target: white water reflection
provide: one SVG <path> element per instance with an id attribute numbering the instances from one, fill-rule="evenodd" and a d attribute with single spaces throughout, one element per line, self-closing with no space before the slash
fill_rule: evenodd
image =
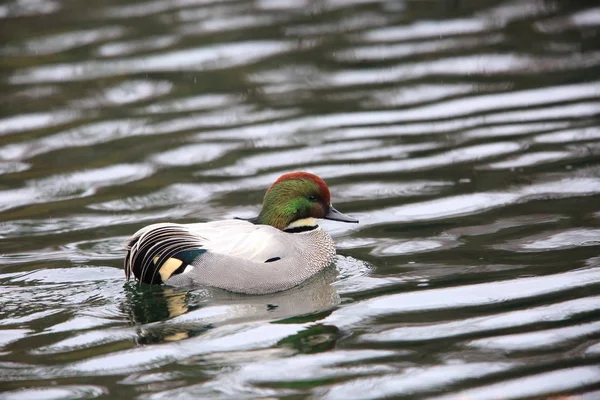
<path id="1" fill-rule="evenodd" d="M 92 61 L 76 64 L 61 64 L 37 67 L 23 70 L 11 77 L 11 82 L 18 84 L 38 82 L 61 82 L 76 81 L 138 73 L 177 71 L 184 69 L 195 71 L 232 67 L 258 61 L 263 58 L 288 51 L 291 47 L 290 43 L 273 41 L 249 41 L 236 43 L 216 45 L 200 48 L 194 48 L 163 53 L 159 56 L 148 56 L 124 60 L 106 61 Z"/>
<path id="2" fill-rule="evenodd" d="M 498 142 L 496 143 L 485 144 L 451 150 L 437 155 L 425 157 L 416 157 L 404 160 L 394 161 L 383 161 L 367 163 L 363 163 L 343 164 L 335 166 L 319 166 L 310 169 L 318 175 L 326 177 L 338 177 L 372 173 L 373 174 L 381 173 L 414 171 L 425 170 L 435 167 L 479 160 L 491 157 L 516 152 L 522 148 L 518 143 L 508 142 Z"/>
<path id="3" fill-rule="evenodd" d="M 402 64 L 377 71 L 347 70 L 331 74 L 327 80 L 327 87 L 337 87 L 373 84 L 382 84 L 388 82 L 398 82 L 438 75 L 454 75 L 458 76 L 483 74 L 490 75 L 531 74 L 554 71 L 559 71 L 579 68 L 583 65 L 596 66 L 600 64 L 600 54 L 592 52 L 575 58 L 556 57 L 540 59 L 510 54 L 482 54 L 474 56 L 451 57 L 434 61 L 407 65 Z"/>
<path id="4" fill-rule="evenodd" d="M 155 163 L 163 165 L 195 165 L 201 163 L 208 162 L 219 158 L 236 148 L 240 147 L 239 145 L 228 143 L 205 143 L 201 144 L 188 144 L 178 148 L 170 150 L 155 155 L 150 159 Z"/>
<path id="5" fill-rule="evenodd" d="M 107 17 L 121 19 L 135 17 L 141 17 L 156 14 L 167 11 L 194 6 L 209 5 L 213 3 L 211 0 L 176 0 L 172 1 L 160 0 L 154 0 L 150 1 L 144 1 L 131 5 L 115 6 L 104 10 Z"/>
<path id="6" fill-rule="evenodd" d="M 480 32 L 487 29 L 485 22 L 480 20 L 468 19 L 458 19 L 454 20 L 434 21 L 421 21 L 405 26 L 398 26 L 382 28 L 369 31 L 362 35 L 362 39 L 366 41 L 375 42 L 387 41 L 394 42 L 418 38 L 437 37 L 444 37 L 468 33 Z"/>
<path id="7" fill-rule="evenodd" d="M 43 14 L 50 14 L 57 11 L 62 7 L 58 1 L 48 0 L 43 0 L 39 1 L 33 0 L 14 0 L 7 4 L 0 6 L 0 18 L 9 18 L 29 16 L 33 16 Z"/>
<path id="8" fill-rule="evenodd" d="M 516 108 L 522 106 L 532 107 L 541 105 L 573 100 L 584 100 L 590 98 L 597 98 L 600 94 L 600 83 L 588 83 L 581 85 L 574 85 L 525 91 L 498 93 L 487 95 L 471 96 L 467 98 L 446 101 L 441 104 L 428 105 L 404 111 L 372 113 L 384 117 L 379 122 L 388 122 L 422 120 L 428 119 L 433 120 L 475 114 L 479 112 L 500 110 L 508 108 Z M 600 104 L 596 110 L 600 111 Z"/>
<path id="9" fill-rule="evenodd" d="M 381 141 L 370 140 L 365 141 L 357 141 L 342 143 L 333 143 L 323 144 L 315 148 L 307 147 L 291 150 L 284 150 L 280 149 L 272 153 L 262 153 L 256 156 L 249 156 L 235 164 L 217 172 L 220 174 L 231 175 L 252 175 L 264 170 L 276 167 L 285 167 L 296 164 L 322 162 L 324 162 L 332 158 L 344 158 L 344 154 L 356 152 L 360 151 L 360 155 L 366 150 L 377 148 L 381 145 Z M 208 170 L 208 174 L 215 173 Z"/>
<path id="10" fill-rule="evenodd" d="M 184 35 L 197 34 L 204 34 L 214 32 L 234 31 L 240 29 L 249 28 L 253 28 L 270 25 L 276 23 L 277 19 L 272 16 L 265 15 L 263 16 L 250 15 L 244 16 L 225 16 L 219 17 L 215 15 L 214 10 L 208 13 L 211 17 L 203 21 L 197 21 L 183 25 L 179 28 L 179 32 Z M 184 12 L 180 12 L 180 18 L 186 19 Z"/>
<path id="11" fill-rule="evenodd" d="M 525 215 L 503 219 L 496 220 L 492 222 L 473 226 L 463 226 L 446 231 L 447 234 L 453 236 L 473 236 L 488 235 L 500 232 L 507 229 L 518 227 L 531 226 L 539 224 L 553 224 L 569 218 L 567 216 L 558 214 L 534 214 L 532 215 Z"/>
<path id="12" fill-rule="evenodd" d="M 75 31 L 71 32 L 54 35 L 47 37 L 31 40 L 16 48 L 6 48 L 0 53 L 6 53 L 12 56 L 35 56 L 52 54 L 87 45 L 100 41 L 104 41 L 121 37 L 126 30 L 121 27 L 115 26 L 113 27 L 106 27 L 99 29 Z"/>
<path id="13" fill-rule="evenodd" d="M 555 304 L 482 317 L 468 318 L 463 320 L 422 325 L 415 324 L 374 333 L 362 335 L 360 340 L 382 342 L 388 341 L 399 342 L 426 341 L 483 332 L 489 332 L 539 323 L 547 323 L 553 321 L 565 321 L 587 312 L 592 312 L 598 307 L 600 297 L 588 297 Z M 522 337 L 522 348 L 529 348 L 531 341 L 525 343 L 525 337 Z M 547 345 L 547 341 L 536 341 L 537 345 Z M 471 342 L 475 345 L 489 343 L 484 340 L 483 342 Z"/>
<path id="14" fill-rule="evenodd" d="M 596 384 L 600 381 L 600 368 L 592 366 L 581 366 L 583 367 L 566 368 L 513 379 L 499 383 L 461 392 L 457 395 L 469 398 L 475 398 L 483 400 L 495 400 L 500 396 L 504 399 L 519 399 L 525 397 L 564 392 L 580 387 Z M 431 398 L 437 400 L 448 400 L 456 398 L 455 395 Z"/>
<path id="15" fill-rule="evenodd" d="M 596 127 L 587 127 L 583 128 L 563 130 L 546 134 L 536 136 L 533 141 L 540 143 L 568 143 L 580 141 L 591 141 L 600 139 L 600 128 Z"/>
<path id="16" fill-rule="evenodd" d="M 414 395 L 434 389 L 439 390 L 463 380 L 483 377 L 512 368 L 511 363 L 470 363 L 454 362 L 450 359 L 447 365 L 431 367 L 418 367 L 408 368 L 401 374 L 389 374 L 379 377 L 361 378 L 334 385 L 322 394 L 323 399 L 352 399 L 381 398 L 402 395 Z"/>
<path id="17" fill-rule="evenodd" d="M 372 181 L 374 182 L 340 185 L 336 185 L 331 188 L 334 193 L 344 193 L 343 198 L 345 201 L 350 200 L 367 200 L 374 195 L 380 198 L 389 198 L 411 196 L 432 195 L 440 193 L 446 189 L 449 189 L 453 184 L 452 182 L 436 181 L 413 181 L 401 183 L 392 183 L 381 181 Z"/>
<path id="18" fill-rule="evenodd" d="M 452 39 L 448 39 L 406 44 L 380 45 L 374 46 L 374 45 L 357 47 L 336 53 L 335 56 L 337 60 L 344 61 L 365 61 L 397 59 L 418 54 L 434 53 L 438 51 L 450 51 L 453 49 L 461 49 L 493 45 L 493 44 L 502 42 L 502 35 L 492 35 L 487 37 Z"/>
<path id="19" fill-rule="evenodd" d="M 156 82 L 144 80 L 129 80 L 115 86 L 107 88 L 102 92 L 93 96 L 94 97 L 79 99 L 72 102 L 73 107 L 92 108 L 102 106 L 121 105 L 143 101 L 162 96 L 170 92 L 172 88 L 172 84 L 165 81 L 158 81 Z"/>
<path id="20" fill-rule="evenodd" d="M 595 268 L 558 274 L 471 285 L 466 285 L 454 288 L 432 289 L 383 296 L 349 305 L 335 312 L 320 322 L 333 324 L 339 327 L 348 327 L 362 322 L 366 319 L 379 316 L 436 310 L 445 310 L 453 308 L 473 307 L 489 305 L 500 305 L 508 301 L 530 298 L 586 286 L 600 282 L 600 270 Z"/>
<path id="21" fill-rule="evenodd" d="M 258 122 L 282 119 L 291 117 L 296 115 L 299 111 L 294 109 L 286 110 L 276 110 L 270 109 L 262 110 L 258 110 L 251 106 L 243 106 L 232 106 L 216 111 L 204 114 L 181 117 L 165 122 L 155 124 L 152 129 L 154 133 L 161 134 L 178 132 L 184 130 L 195 130 L 204 128 L 236 126 L 233 131 L 242 133 L 246 128 L 243 124 L 250 124 Z M 223 139 L 224 135 L 216 135 L 200 134 L 197 139 L 208 138 L 214 138 Z M 281 123 L 277 120 L 277 124 Z"/>
<path id="22" fill-rule="evenodd" d="M 165 102 L 156 102 L 140 110 L 140 115 L 149 114 L 166 114 L 182 112 L 205 110 L 235 105 L 239 103 L 238 98 L 235 96 L 223 94 L 205 94 L 197 96 L 177 99 L 177 100 Z"/>
<path id="23" fill-rule="evenodd" d="M 600 8 L 592 8 L 586 10 L 580 11 L 566 17 L 560 17 L 536 22 L 534 26 L 541 32 L 546 33 L 554 33 L 563 31 L 577 27 L 592 27 L 600 25 Z"/>
<path id="24" fill-rule="evenodd" d="M 148 166 L 140 165 L 123 164 L 97 169 L 93 169 L 45 178 L 40 180 L 28 182 L 27 186 L 19 189 L 0 191 L 0 209 L 7 209 L 25 205 L 46 202 L 64 200 L 72 198 L 90 196 L 94 194 L 96 190 L 102 187 L 124 184 L 152 175 L 153 169 Z"/>
<path id="25" fill-rule="evenodd" d="M 379 90 L 373 90 L 365 91 L 362 96 L 369 98 L 361 103 L 367 108 L 377 109 L 383 107 L 390 107 L 403 106 L 444 99 L 445 98 L 476 92 L 479 88 L 475 85 L 467 84 L 448 84 L 444 85 L 426 85 L 404 86 L 398 88 Z"/>
<path id="26" fill-rule="evenodd" d="M 34 331 L 27 329 L 2 329 L 2 336 L 0 340 L 0 349 L 7 345 L 18 340 L 25 338 L 29 334 Z"/>
<path id="27" fill-rule="evenodd" d="M 174 206 L 182 203 L 207 201 L 217 193 L 228 190 L 226 187 L 207 185 L 185 184 L 174 184 L 148 195 L 131 197 L 90 205 L 89 208 L 96 210 L 114 211 L 135 210 L 142 210 L 157 207 L 170 206 Z"/>
<path id="28" fill-rule="evenodd" d="M 102 57 L 108 57 L 125 56 L 139 53 L 167 48 L 176 44 L 178 40 L 178 38 L 174 36 L 164 36 L 150 37 L 146 39 L 127 41 L 115 41 L 104 44 L 97 49 L 97 54 Z"/>
<path id="29" fill-rule="evenodd" d="M 91 385 L 60 385 L 54 386 L 33 388 L 27 389 L 28 388 L 5 392 L 0 395 L 0 399 L 5 400 L 13 400 L 42 399 L 49 400 L 72 399 L 89 399 L 99 397 L 108 394 L 108 390 L 104 387 Z"/>
<path id="30" fill-rule="evenodd" d="M 283 382 L 295 381 L 299 382 L 317 379 L 329 379 L 344 376 L 358 376 L 366 374 L 391 372 L 394 368 L 383 366 L 368 366 L 360 367 L 360 363 L 371 359 L 389 357 L 397 352 L 372 350 L 342 351 L 318 354 L 310 356 L 304 354 L 289 358 L 271 359 L 267 353 L 253 364 L 247 364 L 238 369 L 221 373 L 216 380 L 183 389 L 177 389 L 160 392 L 148 397 L 150 399 L 171 399 L 183 398 L 187 396 L 200 397 L 210 397 L 216 393 L 236 397 L 251 395 L 282 395 L 280 391 L 266 389 L 262 390 L 253 385 L 264 383 Z"/>
<path id="31" fill-rule="evenodd" d="M 461 242 L 452 237 L 435 237 L 431 238 L 417 238 L 405 241 L 395 241 L 389 244 L 379 244 L 376 248 L 370 253 L 381 257 L 428 252 L 445 250 L 460 246 Z"/>
<path id="32" fill-rule="evenodd" d="M 498 162 L 491 163 L 485 166 L 488 168 L 495 169 L 511 169 L 531 166 L 539 164 L 545 164 L 560 160 L 563 161 L 568 159 L 574 155 L 572 153 L 563 151 L 557 151 L 551 152 L 539 152 L 526 154 Z"/>
<path id="33" fill-rule="evenodd" d="M 494 208 L 506 206 L 524 201 L 529 201 L 539 198 L 546 198 L 550 196 L 565 197 L 590 195 L 600 193 L 600 179 L 583 178 L 563 179 L 558 181 L 546 183 L 540 183 L 522 187 L 513 191 L 503 192 L 488 192 L 448 197 L 429 201 L 384 209 L 363 214 L 364 216 L 361 220 L 361 226 L 399 222 L 411 222 L 454 217 L 487 211 Z"/>
<path id="34" fill-rule="evenodd" d="M 528 237 L 510 241 L 504 244 L 494 246 L 500 249 L 515 251 L 542 251 L 564 249 L 582 246 L 600 246 L 600 229 L 573 229 L 570 230 L 552 233 L 545 233 L 536 235 L 532 237 Z"/>
<path id="35" fill-rule="evenodd" d="M 82 147 L 106 142 L 134 135 L 140 135 L 147 132 L 146 124 L 146 120 L 140 119 L 128 119 L 126 120 L 118 120 L 93 123 L 84 125 L 35 140 L 9 144 L 0 148 L 0 159 L 11 160 L 19 160 L 31 158 L 37 155 L 68 147 Z"/>
<path id="36" fill-rule="evenodd" d="M 519 123 L 507 125 L 503 125 L 489 126 L 481 128 L 471 129 L 464 132 L 464 136 L 468 138 L 482 138 L 489 137 L 487 138 L 518 135 L 526 135 L 541 132 L 549 131 L 557 129 L 565 128 L 569 126 L 569 122 L 555 122 L 553 123 Z"/>
<path id="37" fill-rule="evenodd" d="M 75 112 L 58 111 L 60 112 L 26 114 L 13 116 L 0 120 L 0 136 L 17 132 L 33 130 L 58 125 L 65 124 L 78 118 L 78 114 Z"/>
<path id="38" fill-rule="evenodd" d="M 26 163 L 15 161 L 0 161 L 0 175 L 5 174 L 15 173 L 24 171 L 30 168 L 31 166 L 32 165 Z"/>
<path id="39" fill-rule="evenodd" d="M 539 350 L 540 348 L 549 347 L 555 348 L 565 342 L 570 340 L 595 334 L 600 333 L 600 322 L 594 322 L 592 323 L 576 325 L 564 328 L 560 328 L 541 331 L 502 336 L 475 340 L 468 343 L 469 346 L 491 349 L 500 349 L 507 352 L 512 351 L 526 351 Z"/>

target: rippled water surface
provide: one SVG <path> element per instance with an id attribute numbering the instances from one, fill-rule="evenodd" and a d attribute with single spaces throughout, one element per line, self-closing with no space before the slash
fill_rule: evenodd
<path id="1" fill-rule="evenodd" d="M 0 7 L 0 399 L 89 399 L 288 398 L 361 399 L 390 397 L 408 399 L 600 399 L 600 8 L 596 1 L 490 0 L 371 1 L 327 0 L 171 0 L 135 1 L 9 0 Z M 339 245 L 336 265 L 300 287 L 283 293 L 252 297 L 205 288 L 189 291 L 125 283 L 121 265 L 125 238 L 142 226 L 158 221 L 189 222 L 255 215 L 266 187 L 281 173 L 304 169 L 323 176 L 330 185 L 336 207 L 361 219 L 360 225 L 324 223 Z"/>

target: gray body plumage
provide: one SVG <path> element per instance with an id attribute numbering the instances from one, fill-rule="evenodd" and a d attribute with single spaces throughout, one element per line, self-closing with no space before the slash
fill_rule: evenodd
<path id="1" fill-rule="evenodd" d="M 153 277 L 161 276 L 163 283 L 176 286 L 206 285 L 240 293 L 255 294 L 271 293 L 292 288 L 311 277 L 331 264 L 335 257 L 335 245 L 328 233 L 319 227 L 304 232 L 288 233 L 267 225 L 261 225 L 241 220 L 225 220 L 212 222 L 184 225 L 171 223 L 151 225 L 140 230 L 133 235 L 128 244 L 128 255 L 125 260 L 125 270 L 128 277 L 133 273 L 138 280 L 150 281 L 143 274 L 149 274 Z M 168 268 L 171 257 L 177 258 L 181 252 L 187 252 L 188 259 L 183 263 L 178 263 Z M 195 255 L 193 259 L 189 259 L 189 254 Z M 181 246 L 177 246 L 179 238 Z"/>

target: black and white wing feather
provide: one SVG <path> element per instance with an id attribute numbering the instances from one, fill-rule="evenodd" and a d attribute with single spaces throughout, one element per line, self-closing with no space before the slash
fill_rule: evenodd
<path id="1" fill-rule="evenodd" d="M 127 253 L 124 264 L 126 279 L 130 280 L 132 273 L 139 282 L 151 283 L 162 283 L 172 275 L 183 272 L 189 261 L 207 251 L 203 249 L 206 239 L 191 231 L 184 225 L 172 223 L 161 223 L 150 225 L 141 229 L 131 237 L 126 246 Z"/>

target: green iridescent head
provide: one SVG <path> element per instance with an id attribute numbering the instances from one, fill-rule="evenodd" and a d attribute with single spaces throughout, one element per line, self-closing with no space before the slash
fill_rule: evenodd
<path id="1" fill-rule="evenodd" d="M 355 222 L 359 221 L 339 212 L 331 205 L 330 194 L 327 184 L 318 176 L 304 172 L 295 172 L 283 175 L 268 189 L 264 197 L 261 211 L 257 219 L 260 224 L 270 225 L 281 230 L 296 228 L 315 226 L 315 219 L 328 219 L 346 222 Z"/>

